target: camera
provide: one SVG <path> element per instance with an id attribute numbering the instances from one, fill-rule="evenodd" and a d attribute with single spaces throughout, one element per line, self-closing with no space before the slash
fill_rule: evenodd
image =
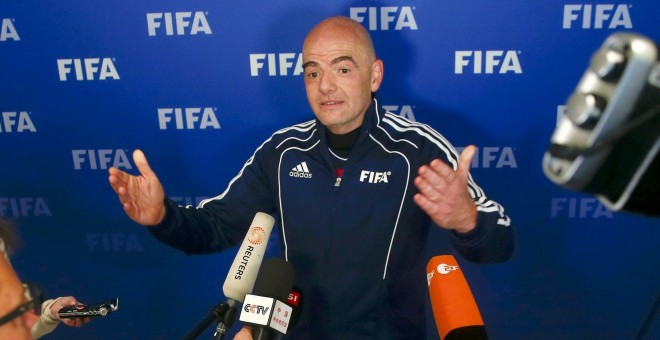
<path id="1" fill-rule="evenodd" d="M 655 42 L 639 34 L 618 32 L 609 36 L 593 55 L 587 69 L 567 101 L 565 115 L 559 119 L 548 149 L 543 156 L 543 172 L 553 182 L 569 190 L 595 194 L 604 205 L 613 211 L 624 210 L 654 216 L 660 215 L 659 195 L 660 191 L 660 168 L 658 157 L 660 146 L 660 77 L 659 48 Z"/>

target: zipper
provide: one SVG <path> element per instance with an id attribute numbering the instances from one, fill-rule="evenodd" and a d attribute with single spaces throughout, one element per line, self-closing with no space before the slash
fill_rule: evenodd
<path id="1" fill-rule="evenodd" d="M 343 174 L 344 170 L 342 169 L 336 169 L 336 176 L 337 174 L 336 180 L 334 186 L 336 191 L 340 187 Z"/>

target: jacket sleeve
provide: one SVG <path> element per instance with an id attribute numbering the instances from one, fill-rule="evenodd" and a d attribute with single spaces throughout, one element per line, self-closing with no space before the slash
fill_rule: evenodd
<path id="1" fill-rule="evenodd" d="M 515 246 L 513 229 L 510 218 L 505 212 L 504 207 L 497 202 L 489 198 L 482 189 L 473 179 L 471 174 L 468 179 L 468 190 L 477 209 L 477 225 L 472 231 L 462 234 L 451 230 L 449 239 L 460 255 L 471 262 L 484 264 L 505 262 L 512 256 Z M 440 158 L 456 170 L 458 163 L 459 155 L 455 148 L 447 140 L 434 130 L 429 127 L 429 134 L 437 137 L 436 142 L 425 144 L 424 152 L 426 152 L 427 162 L 431 159 Z"/>
<path id="2" fill-rule="evenodd" d="M 497 263 L 504 262 L 511 258 L 515 245 L 513 228 L 509 217 L 505 212 L 504 208 L 497 202 L 487 197 L 482 189 L 473 181 L 472 176 L 469 176 L 468 185 L 468 189 L 477 208 L 477 224 L 474 229 L 467 233 L 459 233 L 454 230 L 450 231 L 450 239 L 457 251 L 466 259 L 472 262 L 485 264 L 490 263 Z"/>
<path id="3" fill-rule="evenodd" d="M 263 159 L 265 142 L 245 164 L 238 174 L 232 179 L 224 192 L 218 196 L 202 201 L 198 207 L 185 207 L 179 206 L 169 198 L 165 198 L 166 215 L 162 223 L 148 229 L 157 239 L 166 244 L 189 254 L 201 254 L 221 251 L 238 243 L 243 239 L 254 217 L 257 212 L 272 213 L 275 207 L 272 201 L 272 195 L 267 172 L 267 161 Z"/>
<path id="4" fill-rule="evenodd" d="M 454 246 L 461 255 L 463 257 L 471 262 L 483 264 L 505 262 L 512 256 L 514 248 L 514 233 L 511 225 L 499 225 L 495 220 L 500 218 L 492 213 L 478 211 L 477 226 L 471 231 L 464 234 L 454 231 L 450 231 L 450 239 Z"/>
<path id="5" fill-rule="evenodd" d="M 33 325 L 31 329 L 31 334 L 34 339 L 38 339 L 47 334 L 52 332 L 59 324 L 60 320 L 55 317 L 51 312 L 51 307 L 57 299 L 51 299 L 43 302 L 41 308 L 42 312 L 37 321 Z"/>

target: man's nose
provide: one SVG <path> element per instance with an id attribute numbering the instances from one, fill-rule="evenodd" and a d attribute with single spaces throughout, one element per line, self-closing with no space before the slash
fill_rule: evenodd
<path id="1" fill-rule="evenodd" d="M 327 73 L 326 71 L 321 77 L 320 85 L 320 89 L 322 93 L 330 93 L 335 91 L 336 90 L 336 86 L 334 76 L 332 73 Z"/>

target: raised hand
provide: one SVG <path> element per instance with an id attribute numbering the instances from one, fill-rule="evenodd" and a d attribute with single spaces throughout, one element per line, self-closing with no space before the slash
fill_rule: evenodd
<path id="1" fill-rule="evenodd" d="M 465 234 L 476 226 L 477 218 L 477 210 L 467 187 L 470 165 L 476 150 L 476 146 L 470 145 L 462 151 L 456 171 L 449 165 L 438 159 L 433 160 L 430 164 L 420 167 L 414 182 L 420 192 L 414 196 L 415 203 L 430 216 L 434 223 L 446 229 L 452 229 Z"/>
<path id="2" fill-rule="evenodd" d="M 126 213 L 131 219 L 140 224 L 148 226 L 155 225 L 161 222 L 165 215 L 165 209 L 164 200 L 165 196 L 163 187 L 156 175 L 149 166 L 145 156 L 141 150 L 135 150 L 133 153 L 133 159 L 140 173 L 140 176 L 135 176 L 113 167 L 109 168 L 109 181 L 111 186 L 118 196 Z"/>

